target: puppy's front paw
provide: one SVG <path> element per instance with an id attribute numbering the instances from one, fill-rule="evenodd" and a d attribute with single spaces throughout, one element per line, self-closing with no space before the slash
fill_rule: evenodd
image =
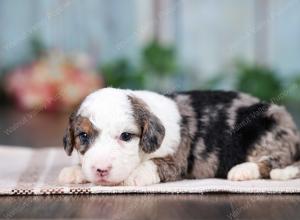
<path id="1" fill-rule="evenodd" d="M 260 178 L 260 174 L 258 165 L 255 163 L 251 162 L 247 162 L 245 163 L 239 164 L 233 167 L 229 172 L 227 177 L 229 180 L 238 181 L 249 180 L 258 179 Z"/>
<path id="2" fill-rule="evenodd" d="M 144 162 L 134 170 L 128 178 L 124 181 L 123 185 L 130 186 L 143 186 L 148 185 L 155 184 L 160 182 L 160 178 L 157 171 L 157 167 L 155 163 L 153 161 L 149 160 Z"/>
<path id="3" fill-rule="evenodd" d="M 87 182 L 84 177 L 81 167 L 77 166 L 74 166 L 70 167 L 66 167 L 62 169 L 59 175 L 58 179 L 61 184 L 76 184 L 85 183 Z"/>

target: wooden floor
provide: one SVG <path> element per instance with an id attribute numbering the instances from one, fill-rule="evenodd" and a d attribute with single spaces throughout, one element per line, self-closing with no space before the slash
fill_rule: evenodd
<path id="1" fill-rule="evenodd" d="M 179 219 L 262 219 L 286 219 L 284 220 L 300 219 L 300 196 L 266 195 L 255 196 L 245 195 L 235 195 L 210 194 L 206 195 L 108 195 L 78 196 L 53 196 L 11 197 L 1 197 L 0 202 L 0 218 L 70 218 L 74 217 L 79 218 L 90 218 L 130 220 L 155 219 L 170 219 L 174 220 Z"/>
<path id="2" fill-rule="evenodd" d="M 174 195 L 142 195 L 128 194 L 126 195 L 118 195 L 50 196 L 0 196 L 0 218 L 86 218 L 143 220 L 141 219 L 186 219 L 284 219 L 289 220 L 300 219 L 300 195 L 256 195 L 234 194 Z M 15 145 L 23 145 L 35 147 L 56 146 L 60 146 L 63 133 L 68 117 L 64 114 L 56 115 L 43 113 L 33 114 L 1 109 L 0 112 L 0 144 Z"/>

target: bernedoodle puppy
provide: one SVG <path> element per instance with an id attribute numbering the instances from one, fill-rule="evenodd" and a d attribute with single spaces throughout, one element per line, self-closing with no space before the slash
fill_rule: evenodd
<path id="1" fill-rule="evenodd" d="M 59 175 L 59 182 L 64 183 L 82 183 L 89 182 L 101 185 L 128 185 L 141 186 L 190 178 L 226 178 L 237 181 L 250 180 L 265 178 L 280 180 L 300 178 L 300 139 L 298 131 L 291 117 L 284 107 L 260 101 L 258 99 L 242 93 L 226 91 L 200 91 L 180 92 L 167 95 L 161 95 L 153 92 L 125 90 L 110 88 L 106 88 L 97 91 L 87 96 L 78 109 L 70 116 L 69 123 L 64 139 L 64 148 L 69 156 L 75 148 L 78 153 L 80 162 L 78 166 L 64 168 Z"/>

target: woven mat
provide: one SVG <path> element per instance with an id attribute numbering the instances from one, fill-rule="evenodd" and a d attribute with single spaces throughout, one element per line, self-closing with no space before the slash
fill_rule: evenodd
<path id="1" fill-rule="evenodd" d="M 71 165 L 76 163 L 76 157 L 67 157 L 61 148 L 46 148 L 35 150 L 29 148 L 6 146 L 0 146 L 0 195 L 34 195 L 57 194 L 102 194 L 106 193 L 110 194 L 127 193 L 200 193 L 217 192 L 240 193 L 264 193 L 268 194 L 283 193 L 300 193 L 300 179 L 284 181 L 260 180 L 237 182 L 220 179 L 186 180 L 167 183 L 163 183 L 145 187 L 139 187 L 117 186 L 112 187 L 96 186 L 91 184 L 71 185 L 60 185 L 57 181 L 57 177 L 61 169 L 66 166 Z"/>

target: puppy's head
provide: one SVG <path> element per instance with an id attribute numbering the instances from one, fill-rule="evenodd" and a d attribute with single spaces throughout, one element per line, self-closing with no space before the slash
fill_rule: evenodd
<path id="1" fill-rule="evenodd" d="M 93 93 L 85 99 L 78 110 L 71 114 L 64 138 L 64 149 L 69 156 L 74 149 L 79 153 L 81 160 L 83 172 L 89 181 L 103 185 L 111 185 L 118 184 L 126 179 L 130 174 L 141 162 L 143 155 L 151 153 L 159 148 L 164 138 L 165 129 L 158 117 L 153 114 L 142 100 L 128 93 L 127 91 L 108 88 Z"/>

